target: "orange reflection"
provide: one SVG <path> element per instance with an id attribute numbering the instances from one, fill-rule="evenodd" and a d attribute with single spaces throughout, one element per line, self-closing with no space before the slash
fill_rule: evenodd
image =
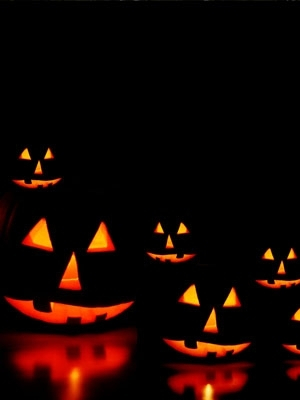
<path id="1" fill-rule="evenodd" d="M 89 392 L 102 387 L 107 382 L 113 387 L 133 362 L 133 354 L 136 342 L 136 330 L 131 328 L 124 328 L 119 330 L 98 334 L 83 334 L 75 336 L 40 334 L 14 333 L 0 336 L 0 343 L 10 349 L 8 362 L 14 371 L 14 376 L 18 375 L 21 380 L 40 384 L 47 381 L 55 392 L 52 396 L 57 400 L 87 400 Z"/>
<path id="2" fill-rule="evenodd" d="M 286 375 L 292 380 L 297 381 L 300 377 L 300 361 L 298 360 L 292 360 L 286 363 L 290 366 L 286 369 Z"/>
<path id="3" fill-rule="evenodd" d="M 175 393 L 182 396 L 186 390 L 193 390 L 195 400 L 217 400 L 223 395 L 239 392 L 244 388 L 248 380 L 248 369 L 253 365 L 249 363 L 240 363 L 242 362 L 219 365 L 207 365 L 185 364 L 170 364 L 169 367 L 175 370 L 175 374 L 168 378 L 167 383 L 170 389 Z"/>

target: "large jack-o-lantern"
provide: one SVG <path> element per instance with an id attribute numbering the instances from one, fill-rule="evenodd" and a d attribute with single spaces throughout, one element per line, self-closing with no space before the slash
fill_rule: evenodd
<path id="1" fill-rule="evenodd" d="M 261 277 L 255 281 L 265 287 L 273 289 L 289 288 L 300 284 L 300 260 L 298 256 L 298 252 L 294 247 L 286 246 L 279 246 L 277 247 L 269 247 L 262 252 L 261 258 L 259 264 L 257 273 Z"/>
<path id="2" fill-rule="evenodd" d="M 135 293 L 133 274 L 135 261 L 125 235 L 130 233 L 130 222 L 126 224 L 119 213 L 112 217 L 110 207 L 97 193 L 51 193 L 34 195 L 8 193 L 1 198 L 0 209 L 4 211 L 0 219 L 1 244 L 3 249 L 2 268 L 2 291 L 7 302 L 14 308 L 27 316 L 44 322 L 58 324 L 90 324 L 102 320 L 107 320 L 117 316 L 125 311 L 134 303 Z M 127 256 L 132 261 L 127 264 Z"/>
<path id="3" fill-rule="evenodd" d="M 13 183 L 23 188 L 30 189 L 44 189 L 58 184 L 62 179 L 62 163 L 57 158 L 57 154 L 51 145 L 30 145 L 26 146 L 18 146 L 17 150 L 17 159 L 13 165 L 11 174 L 12 178 L 11 179 Z"/>

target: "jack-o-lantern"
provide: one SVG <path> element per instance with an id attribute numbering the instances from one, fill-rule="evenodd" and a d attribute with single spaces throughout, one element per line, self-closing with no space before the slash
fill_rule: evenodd
<path id="1" fill-rule="evenodd" d="M 151 233 L 148 234 L 146 241 L 146 253 L 150 258 L 159 262 L 172 263 L 181 263 L 186 262 L 192 259 L 196 256 L 196 250 L 193 235 L 190 230 L 189 224 L 178 218 L 163 218 L 162 216 L 161 220 L 155 221 Z"/>
<path id="2" fill-rule="evenodd" d="M 258 267 L 257 273 L 260 277 L 255 281 L 259 284 L 265 287 L 273 289 L 289 288 L 300 284 L 300 260 L 298 254 L 298 249 L 287 245 L 288 246 L 269 247 L 263 250 Z"/>
<path id="3" fill-rule="evenodd" d="M 11 179 L 13 183 L 23 188 L 30 189 L 44 189 L 58 184 L 62 179 L 62 163 L 57 157 L 56 152 L 52 145 L 23 145 L 17 147 L 17 159 L 12 165 Z"/>
<path id="4" fill-rule="evenodd" d="M 225 395 L 242 392 L 247 383 L 249 378 L 249 374 L 248 370 L 254 366 L 250 363 L 240 362 L 230 363 L 214 365 L 184 364 L 171 364 L 166 366 L 173 372 L 167 379 L 167 386 L 176 394 L 182 396 L 190 394 L 193 392 L 193 398 L 196 400 L 209 399 L 218 399 Z"/>
<path id="5" fill-rule="evenodd" d="M 300 358 L 300 339 L 299 341 L 300 333 L 300 315 L 299 300 L 296 302 L 295 300 L 296 308 L 294 308 L 285 324 L 282 323 L 281 330 L 277 333 L 278 337 L 282 344 L 282 347 L 289 352 L 294 354 L 295 358 Z M 297 297 L 299 297 L 300 291 L 297 292 Z"/>
<path id="6" fill-rule="evenodd" d="M 49 323 L 60 324 L 89 324 L 113 318 L 127 310 L 134 302 L 135 295 L 134 278 L 135 259 L 125 238 L 130 232 L 130 222 L 126 223 L 117 211 L 115 216 L 111 216 L 110 206 L 96 192 L 79 194 L 70 192 L 66 193 L 53 192 L 40 195 L 8 192 L 0 201 L 0 216 L 0 227 L 3 256 L 1 264 L 4 271 L 1 281 L 2 291 L 7 302 L 17 310 L 31 318 Z M 131 265 L 127 264 L 127 257 L 131 260 Z"/>
<path id="7" fill-rule="evenodd" d="M 219 299 L 223 298 L 222 304 L 219 304 L 212 307 L 205 307 L 207 312 L 204 312 L 205 320 L 199 311 L 201 308 L 201 293 L 198 294 L 196 285 L 192 283 L 180 297 L 178 301 L 181 307 L 178 307 L 178 318 L 181 322 L 182 329 L 174 337 L 163 337 L 163 341 L 169 346 L 179 352 L 189 356 L 201 358 L 221 358 L 237 354 L 246 349 L 252 342 L 248 340 L 242 340 L 239 334 L 240 328 L 234 333 L 230 329 L 230 335 L 226 334 L 226 317 L 231 323 L 234 322 L 234 326 L 238 326 L 236 322 L 242 323 L 240 312 L 242 305 L 237 293 L 236 288 L 232 287 L 223 292 L 221 298 L 218 294 Z M 220 314 L 220 324 L 218 320 Z"/>
<path id="8" fill-rule="evenodd" d="M 128 379 L 134 371 L 134 354 L 137 336 L 133 328 L 123 328 L 100 333 L 90 333 L 83 335 L 56 335 L 35 333 L 13 332 L 0 334 L 0 345 L 1 353 L 6 352 L 5 365 L 8 376 L 12 376 L 19 392 L 21 384 L 27 383 L 27 394 L 30 398 L 30 387 L 35 388 L 35 394 L 42 398 L 51 386 L 53 398 L 64 399 L 85 400 L 89 398 L 102 397 L 109 393 L 120 394 L 124 390 L 123 383 L 126 382 L 128 388 Z M 9 394 L 13 395 L 13 389 L 10 384 Z"/>

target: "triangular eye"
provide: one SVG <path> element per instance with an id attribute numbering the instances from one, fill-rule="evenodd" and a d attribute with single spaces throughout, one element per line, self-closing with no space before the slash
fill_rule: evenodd
<path id="1" fill-rule="evenodd" d="M 26 147 L 20 155 L 19 158 L 20 159 L 32 160 L 31 159 L 29 152 L 27 148 Z"/>
<path id="2" fill-rule="evenodd" d="M 240 301 L 237 295 L 236 291 L 234 287 L 233 286 L 223 305 L 223 307 L 240 307 L 241 305 Z"/>
<path id="3" fill-rule="evenodd" d="M 22 244 L 27 246 L 34 247 L 44 250 L 49 251 L 53 251 L 53 247 L 49 236 L 46 220 L 45 218 L 42 218 L 30 231 L 24 239 L 23 238 Z"/>
<path id="4" fill-rule="evenodd" d="M 182 223 L 180 223 L 179 230 L 178 228 L 177 234 L 184 234 L 189 233 L 189 231 L 186 226 Z"/>
<path id="5" fill-rule="evenodd" d="M 196 289 L 195 285 L 191 285 L 184 293 L 179 299 L 178 302 L 199 306 L 200 306 L 200 304 L 196 290 Z"/>
<path id="6" fill-rule="evenodd" d="M 263 253 L 262 259 L 269 260 L 274 260 L 274 257 L 270 248 L 268 249 L 267 250 L 264 254 Z"/>
<path id="7" fill-rule="evenodd" d="M 163 234 L 164 232 L 164 231 L 160 223 L 159 222 L 154 230 L 154 233 L 158 233 Z"/>
<path id="8" fill-rule="evenodd" d="M 297 259 L 297 256 L 294 250 L 292 249 L 294 248 L 291 248 L 289 253 L 287 257 L 287 259 Z"/>
<path id="9" fill-rule="evenodd" d="M 54 157 L 54 156 L 51 150 L 49 149 L 51 148 L 48 148 L 46 153 L 44 159 L 53 159 Z"/>
<path id="10" fill-rule="evenodd" d="M 292 317 L 291 320 L 300 321 L 300 309 L 298 309 Z"/>
<path id="11" fill-rule="evenodd" d="M 104 222 L 101 222 L 97 231 L 92 241 L 89 246 L 87 251 L 90 252 L 100 252 L 111 251 L 115 251 L 115 247 L 109 234 L 106 226 Z"/>

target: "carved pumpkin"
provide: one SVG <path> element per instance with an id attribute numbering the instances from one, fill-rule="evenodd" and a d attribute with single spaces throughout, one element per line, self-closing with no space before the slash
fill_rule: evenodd
<path id="1" fill-rule="evenodd" d="M 246 334 L 239 324 L 243 324 L 245 318 L 242 311 L 242 303 L 234 286 L 224 288 L 217 293 L 214 291 L 216 305 L 206 304 L 204 299 L 204 311 L 202 315 L 201 310 L 201 290 L 198 294 L 198 288 L 197 284 L 191 284 L 178 299 L 177 316 L 180 326 L 177 327 L 177 333 L 172 335 L 163 335 L 163 341 L 175 350 L 186 355 L 194 357 L 211 359 L 222 358 L 237 354 L 245 350 L 251 344 L 251 340 L 245 338 Z M 234 331 L 227 324 L 234 324 Z M 228 328 L 228 333 L 225 332 Z"/>
<path id="2" fill-rule="evenodd" d="M 2 278 L 3 292 L 6 301 L 14 308 L 27 316 L 44 322 L 58 324 L 88 324 L 113 318 L 127 310 L 134 302 L 135 292 L 133 276 L 135 265 L 134 258 L 126 240 L 126 235 L 130 234 L 130 223 L 122 219 L 122 213 L 111 216 L 112 203 L 103 200 L 103 196 L 95 192 L 82 194 L 70 192 L 66 193 L 51 192 L 46 194 L 42 192 L 30 195 L 22 193 L 7 192 L 0 201 L 0 230 L 2 237 L 3 258 L 1 264 L 5 271 Z M 131 260 L 131 264 L 127 266 L 126 257 Z"/>
<path id="3" fill-rule="evenodd" d="M 255 280 L 257 283 L 265 287 L 273 289 L 289 288 L 300 284 L 300 260 L 298 256 L 298 249 L 295 248 L 288 245 L 284 246 L 270 247 L 264 249 L 261 255 L 260 261 L 258 264 L 260 278 Z"/>
<path id="4" fill-rule="evenodd" d="M 83 335 L 59 335 L 17 332 L 1 333 L 0 338 L 0 347 L 3 354 L 8 348 L 6 371 L 12 374 L 14 382 L 18 382 L 16 389 L 20 390 L 20 385 L 26 382 L 29 396 L 31 384 L 35 389 L 35 394 L 37 395 L 36 389 L 41 391 L 40 396 L 49 391 L 49 384 L 52 390 L 52 397 L 58 399 L 71 399 L 84 400 L 88 399 L 91 393 L 95 396 L 100 398 L 107 393 L 121 393 L 124 389 L 123 384 L 133 371 L 135 346 L 137 337 L 134 329 L 124 328 L 100 333 L 87 333 Z M 10 393 L 14 389 L 10 387 Z"/>
<path id="5" fill-rule="evenodd" d="M 55 148 L 51 145 L 36 145 L 27 145 L 17 146 L 16 150 L 17 154 L 17 158 L 12 167 L 11 179 L 13 183 L 23 188 L 30 189 L 44 189 L 58 184 L 62 179 L 62 163 L 58 156 Z"/>
<path id="6" fill-rule="evenodd" d="M 225 395 L 241 392 L 247 384 L 249 376 L 248 370 L 254 366 L 250 363 L 235 362 L 237 363 L 231 363 L 212 365 L 182 364 L 173 364 L 167 365 L 173 373 L 167 379 L 167 385 L 175 394 L 182 396 L 193 393 L 193 398 L 196 400 L 209 399 L 218 399 Z"/>
<path id="7" fill-rule="evenodd" d="M 146 242 L 146 254 L 152 259 L 164 263 L 183 263 L 193 259 L 196 255 L 196 251 L 193 234 L 190 229 L 189 223 L 188 223 L 174 215 L 173 217 L 162 217 L 158 220 L 154 221 L 151 231 L 147 236 L 145 240 Z"/>

